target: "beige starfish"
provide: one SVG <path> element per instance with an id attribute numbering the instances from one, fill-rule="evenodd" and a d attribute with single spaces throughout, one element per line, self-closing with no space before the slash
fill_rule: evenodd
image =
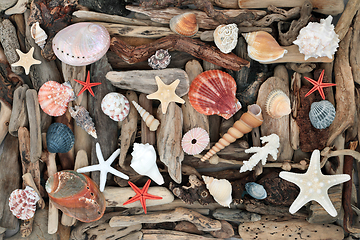
<path id="1" fill-rule="evenodd" d="M 14 67 L 17 66 L 22 66 L 25 70 L 25 74 L 28 75 L 30 70 L 30 67 L 35 64 L 41 64 L 41 61 L 37 60 L 33 58 L 34 47 L 32 47 L 29 51 L 28 53 L 22 53 L 19 49 L 15 49 L 18 54 L 20 58 L 20 60 L 19 61 L 12 64 L 10 65 Z"/>
<path id="2" fill-rule="evenodd" d="M 170 102 L 176 102 L 182 104 L 186 102 L 183 99 L 176 95 L 175 90 L 177 87 L 180 81 L 179 79 L 176 80 L 169 85 L 167 85 L 157 76 L 155 76 L 156 82 L 158 86 L 158 90 L 154 93 L 147 95 L 148 100 L 149 99 L 157 99 L 161 102 L 163 115 L 164 114 L 165 114 L 167 110 L 167 108 Z"/>

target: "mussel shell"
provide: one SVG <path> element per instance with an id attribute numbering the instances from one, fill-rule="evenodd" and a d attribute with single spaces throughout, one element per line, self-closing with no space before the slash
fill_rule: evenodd
<path id="1" fill-rule="evenodd" d="M 45 188 L 55 207 L 59 209 L 67 215 L 75 218 L 83 222 L 90 222 L 95 221 L 101 218 L 105 212 L 106 204 L 105 197 L 100 191 L 97 185 L 87 176 L 83 174 L 68 170 L 66 171 L 61 171 L 56 173 L 47 180 Z"/>
<path id="2" fill-rule="evenodd" d="M 65 153 L 69 151 L 70 151 L 74 144 L 75 138 L 73 133 L 70 128 L 65 125 L 66 124 L 58 123 L 54 123 L 49 126 L 46 136 L 47 148 L 49 152 L 54 153 Z"/>
<path id="3" fill-rule="evenodd" d="M 312 124 L 316 129 L 324 129 L 329 126 L 330 126 L 333 121 L 335 118 L 336 112 L 335 108 L 332 104 L 332 103 L 326 100 L 321 100 L 323 101 L 312 103 L 310 112 L 309 113 L 309 117 Z"/>
<path id="4" fill-rule="evenodd" d="M 264 199 L 267 197 L 267 193 L 264 187 L 261 185 L 254 182 L 249 182 L 245 184 L 245 188 L 247 193 L 254 198 L 259 200 Z"/>

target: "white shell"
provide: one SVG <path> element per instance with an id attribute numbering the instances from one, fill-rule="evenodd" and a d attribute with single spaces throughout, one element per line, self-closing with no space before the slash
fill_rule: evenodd
<path id="1" fill-rule="evenodd" d="M 129 113 L 130 109 L 130 105 L 128 99 L 123 95 L 115 92 L 111 92 L 104 96 L 101 103 L 101 108 L 104 113 L 105 114 L 109 116 L 112 120 L 117 121 L 122 121 L 126 118 Z"/>
<path id="2" fill-rule="evenodd" d="M 231 24 L 227 25 L 220 25 L 215 29 L 214 34 L 214 42 L 221 52 L 225 53 L 229 53 L 236 47 L 238 39 L 238 28 L 236 24 Z"/>
<path id="3" fill-rule="evenodd" d="M 148 126 L 150 131 L 156 131 L 160 123 L 159 120 L 155 119 L 153 115 L 152 115 L 139 105 L 137 102 L 133 101 L 132 102 L 133 104 L 147 126 Z"/>
<path id="4" fill-rule="evenodd" d="M 231 184 L 228 180 L 224 179 L 216 179 L 212 177 L 204 176 L 202 176 L 208 190 L 215 200 L 217 202 L 221 205 L 226 207 L 230 207 L 230 203 L 232 202 L 232 188 Z"/>
<path id="5" fill-rule="evenodd" d="M 159 185 L 160 185 L 164 184 L 164 180 L 156 164 L 156 152 L 153 146 L 148 144 L 149 143 L 145 144 L 134 143 L 133 150 L 131 154 L 133 158 L 130 165 L 138 174 L 147 176 L 150 178 Z"/>
<path id="6" fill-rule="evenodd" d="M 332 16 L 330 15 L 325 19 L 321 19 L 319 23 L 310 22 L 307 26 L 301 29 L 299 34 L 297 38 L 293 43 L 299 46 L 299 51 L 305 55 L 305 60 L 311 57 L 317 58 L 320 57 L 327 57 L 332 59 L 332 55 L 337 51 L 339 40 L 338 36 L 334 30 L 334 25 L 331 24 L 332 20 Z"/>
<path id="7" fill-rule="evenodd" d="M 27 187 L 23 190 L 21 189 L 17 189 L 13 191 L 10 195 L 9 200 L 9 207 L 11 212 L 18 218 L 23 220 L 27 220 L 33 217 L 35 213 L 36 207 L 36 203 L 40 198 L 33 188 L 26 186 Z"/>
<path id="8" fill-rule="evenodd" d="M 39 22 L 37 22 L 32 25 L 30 30 L 31 34 L 31 36 L 34 40 L 37 45 L 42 49 L 43 49 L 46 42 L 46 40 L 48 37 L 45 31 L 40 27 Z"/>
<path id="9" fill-rule="evenodd" d="M 335 107 L 332 104 L 332 103 L 326 100 L 323 100 L 319 102 L 315 102 L 311 104 L 311 109 L 309 113 L 309 117 L 312 124 L 316 129 L 324 129 L 331 125 L 335 117 L 336 113 Z"/>

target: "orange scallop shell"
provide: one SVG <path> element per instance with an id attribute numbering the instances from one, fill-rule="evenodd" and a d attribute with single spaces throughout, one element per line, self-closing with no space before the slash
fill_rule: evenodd
<path id="1" fill-rule="evenodd" d="M 218 70 L 210 70 L 204 72 L 200 74 L 192 81 L 188 95 L 190 103 L 194 108 L 197 112 L 207 115 L 211 115 L 216 114 L 223 117 L 223 118 L 228 119 L 232 116 L 241 108 L 241 104 L 235 96 L 236 92 L 236 83 L 234 79 L 228 74 L 222 71 Z"/>
<path id="2" fill-rule="evenodd" d="M 194 36 L 198 31 L 198 26 L 196 18 L 196 15 L 193 13 L 184 13 L 173 17 L 170 21 L 170 29 L 175 32 L 181 35 L 189 37 Z"/>

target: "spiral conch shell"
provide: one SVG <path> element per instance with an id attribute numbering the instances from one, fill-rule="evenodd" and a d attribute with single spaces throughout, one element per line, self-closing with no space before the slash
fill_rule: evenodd
<path id="1" fill-rule="evenodd" d="M 197 23 L 196 16 L 194 13 L 187 12 L 173 17 L 170 21 L 170 29 L 174 32 L 184 36 L 189 37 L 193 36 L 198 32 L 198 28 L 199 28 Z"/>
<path id="2" fill-rule="evenodd" d="M 39 22 L 35 22 L 31 27 L 30 31 L 31 35 L 31 36 L 34 40 L 37 45 L 42 49 L 44 48 L 46 41 L 46 40 L 48 37 L 45 31 L 40 27 Z"/>
<path id="3" fill-rule="evenodd" d="M 206 186 L 210 193 L 213 197 L 216 202 L 217 202 L 221 205 L 230 208 L 230 204 L 232 201 L 232 188 L 231 184 L 228 180 L 224 179 L 216 179 L 212 177 L 204 176 L 202 176 L 203 179 Z"/>
<path id="4" fill-rule="evenodd" d="M 225 53 L 229 53 L 236 47 L 238 39 L 238 28 L 236 24 L 230 24 L 228 25 L 219 25 L 215 30 L 213 36 L 214 34 L 214 42 L 221 52 Z"/>
<path id="5" fill-rule="evenodd" d="M 146 124 L 146 126 L 148 126 L 151 132 L 152 131 L 156 131 L 160 123 L 159 120 L 155 119 L 153 115 L 152 115 L 139 105 L 137 102 L 133 101 L 132 102 L 133 104 Z"/>
<path id="6" fill-rule="evenodd" d="M 266 103 L 266 110 L 269 115 L 273 118 L 277 119 L 282 117 L 291 113 L 291 106 L 289 97 L 282 91 L 278 89 L 276 89 L 271 92 L 268 96 Z"/>

